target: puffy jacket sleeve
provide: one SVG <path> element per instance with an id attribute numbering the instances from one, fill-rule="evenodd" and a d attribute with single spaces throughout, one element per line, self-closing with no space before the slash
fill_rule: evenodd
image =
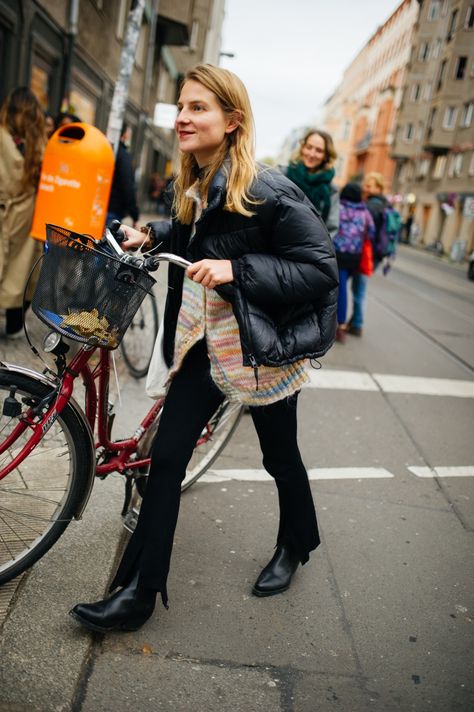
<path id="1" fill-rule="evenodd" d="M 147 223 L 147 227 L 151 227 L 151 233 L 153 237 L 153 250 L 155 251 L 164 252 L 169 251 L 173 229 L 172 228 L 172 220 L 163 220 L 159 221 L 152 221 Z"/>
<path id="2" fill-rule="evenodd" d="M 284 193 L 278 199 L 272 212 L 269 228 L 270 249 L 268 254 L 247 254 L 232 262 L 235 283 L 251 303 L 263 305 L 296 304 L 318 301 L 325 298 L 330 290 L 338 285 L 338 272 L 334 249 L 329 235 L 323 222 L 309 202 L 300 200 Z"/>

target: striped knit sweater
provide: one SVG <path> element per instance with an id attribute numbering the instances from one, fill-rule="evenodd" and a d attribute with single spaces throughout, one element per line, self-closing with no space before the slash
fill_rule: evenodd
<path id="1" fill-rule="evenodd" d="M 215 290 L 205 288 L 185 275 L 183 285 L 182 301 L 176 331 L 173 365 L 170 371 L 170 379 L 178 371 L 187 352 L 200 340 L 205 338 L 211 365 L 211 377 L 221 391 L 230 399 L 252 406 L 261 406 L 275 402 L 291 395 L 301 389 L 302 385 L 309 380 L 303 360 L 290 364 L 277 367 L 260 366 L 258 370 L 258 390 L 253 368 L 243 366 L 243 361 L 238 324 L 233 313 L 231 305 L 218 295 Z M 197 202 L 197 215 L 200 211 L 199 196 L 190 190 L 190 194 Z"/>

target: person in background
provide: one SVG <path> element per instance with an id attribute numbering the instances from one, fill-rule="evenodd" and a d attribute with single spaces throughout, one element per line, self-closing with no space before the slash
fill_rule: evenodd
<path id="1" fill-rule="evenodd" d="M 71 123 L 80 123 L 81 119 L 76 115 L 69 111 L 64 112 L 60 112 L 56 117 L 55 122 L 56 129 L 60 128 L 67 125 Z"/>
<path id="2" fill-rule="evenodd" d="M 316 129 L 310 129 L 304 136 L 297 151 L 289 165 L 282 169 L 283 173 L 301 189 L 320 213 L 332 238 L 337 234 L 339 223 L 339 196 L 337 188 L 332 182 L 335 175 L 334 162 L 337 157 L 332 138 L 327 132 Z"/>
<path id="3" fill-rule="evenodd" d="M 26 87 L 17 87 L 6 99 L 0 111 L 0 308 L 6 309 L 6 338 L 16 338 L 22 335 L 23 319 L 23 295 L 31 269 L 42 252 L 42 243 L 30 237 L 37 185 L 39 178 L 44 147 L 46 142 L 44 112 L 34 94 Z M 26 298 L 26 309 L 29 305 L 34 286 L 31 281 Z"/>
<path id="4" fill-rule="evenodd" d="M 370 172 L 364 178 L 362 188 L 362 195 L 367 208 L 372 216 L 375 228 L 375 234 L 373 243 L 374 247 L 373 253 L 374 263 L 374 269 L 376 269 L 382 258 L 377 256 L 377 245 L 379 240 L 384 218 L 384 211 L 388 204 L 387 198 L 383 195 L 384 185 L 383 177 L 380 173 Z M 368 281 L 368 275 L 357 272 L 353 275 L 352 284 L 353 306 L 353 313 L 347 325 L 346 332 L 354 336 L 362 336 L 364 322 L 366 293 Z"/>
<path id="5" fill-rule="evenodd" d="M 375 234 L 375 229 L 372 217 L 362 200 L 362 193 L 360 185 L 356 183 L 348 183 L 341 192 L 340 199 L 339 230 L 333 241 L 336 252 L 339 274 L 338 309 L 337 313 L 338 323 L 336 338 L 339 342 L 345 342 L 345 327 L 347 312 L 347 282 L 357 274 L 359 269 L 365 240 L 373 241 Z"/>
<path id="6" fill-rule="evenodd" d="M 45 122 L 45 131 L 46 139 L 49 140 L 49 139 L 55 131 L 56 129 L 55 121 L 53 116 L 49 111 L 44 112 Z"/>
<path id="7" fill-rule="evenodd" d="M 153 172 L 150 178 L 149 189 L 149 196 L 151 200 L 155 205 L 156 211 L 159 215 L 164 215 L 165 211 L 164 209 L 163 192 L 165 185 L 165 181 L 158 172 Z"/>
<path id="8" fill-rule="evenodd" d="M 137 205 L 134 173 L 131 158 L 127 146 L 130 136 L 130 129 L 125 122 L 122 127 L 119 143 L 115 159 L 115 166 L 108 208 L 107 219 L 107 225 L 113 220 L 122 221 L 127 215 L 131 217 L 135 226 L 139 218 L 139 210 Z"/>
<path id="9" fill-rule="evenodd" d="M 137 523 L 111 586 L 112 596 L 96 603 L 75 605 L 70 615 L 87 628 L 103 632 L 139 629 L 153 613 L 157 591 L 167 606 L 167 580 L 180 501 L 180 486 L 199 434 L 224 397 L 248 405 L 261 447 L 264 466 L 276 481 L 280 514 L 275 553 L 256 581 L 251 592 L 260 597 L 272 596 L 286 591 L 299 564 L 305 564 L 320 541 L 311 489 L 297 443 L 297 399 L 302 383 L 307 380 L 306 360 L 324 352 L 332 345 L 336 331 L 337 266 L 332 243 L 319 215 L 299 189 L 276 170 L 258 166 L 254 159 L 253 116 L 246 88 L 233 72 L 210 65 L 199 65 L 186 74 L 180 91 L 176 124 L 181 163 L 174 184 L 173 220 L 152 222 L 143 232 L 151 232 L 147 249 L 157 248 L 185 257 L 193 263 L 185 271 L 174 265 L 169 265 L 167 302 L 164 314 L 163 358 L 170 371 L 169 384 L 152 453 L 150 472 Z M 129 249 L 143 245 L 144 233 L 122 225 L 127 238 L 122 247 Z M 255 531 L 262 529 L 262 518 L 255 522 Z"/>

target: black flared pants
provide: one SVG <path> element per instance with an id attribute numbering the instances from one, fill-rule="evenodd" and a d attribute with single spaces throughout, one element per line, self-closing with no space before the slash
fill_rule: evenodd
<path id="1" fill-rule="evenodd" d="M 161 592 L 163 603 L 167 604 L 166 584 L 180 502 L 180 488 L 195 445 L 205 425 L 225 397 L 212 380 L 205 341 L 201 341 L 188 352 L 180 370 L 173 379 L 165 402 L 153 448 L 149 477 L 136 528 L 127 545 L 111 588 L 126 585 L 138 567 L 140 586 Z M 280 519 L 277 543 L 290 542 L 294 547 L 302 563 L 306 563 L 310 553 L 320 542 L 315 511 L 307 474 L 300 455 L 297 443 L 297 394 L 266 406 L 252 407 L 250 411 L 259 440 L 265 469 L 275 479 L 279 495 Z"/>

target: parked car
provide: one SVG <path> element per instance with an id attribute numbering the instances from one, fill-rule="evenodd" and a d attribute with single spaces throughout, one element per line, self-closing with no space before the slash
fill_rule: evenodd
<path id="1" fill-rule="evenodd" d="M 468 279 L 474 281 L 474 250 L 469 257 L 468 268 L 468 274 L 467 272 Z"/>

